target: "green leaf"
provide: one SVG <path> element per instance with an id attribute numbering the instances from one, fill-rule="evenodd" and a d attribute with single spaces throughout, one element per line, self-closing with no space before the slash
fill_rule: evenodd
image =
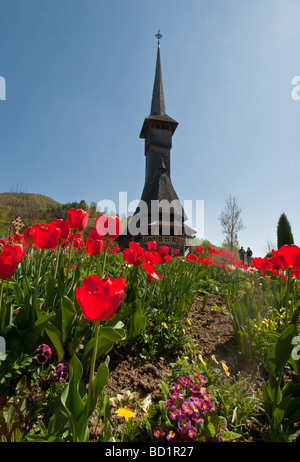
<path id="1" fill-rule="evenodd" d="M 103 362 L 98 368 L 96 376 L 94 379 L 93 384 L 93 394 L 95 399 L 97 400 L 106 384 L 109 378 L 109 371 L 108 362 Z"/>
<path id="2" fill-rule="evenodd" d="M 7 411 L 3 411 L 3 416 L 7 426 L 8 431 L 10 432 L 12 428 L 14 423 L 17 416 L 15 407 L 11 404 L 8 409 Z"/>
<path id="3" fill-rule="evenodd" d="M 294 423 L 300 420 L 300 397 L 295 398 L 291 396 L 290 395 L 290 399 L 286 406 L 285 413 L 285 418 L 289 419 L 288 420 L 284 425 L 289 427 Z"/>
<path id="4" fill-rule="evenodd" d="M 81 381 L 83 370 L 82 364 L 81 363 L 75 354 L 73 354 L 69 364 L 69 381 L 66 386 L 61 395 L 61 401 L 66 411 L 67 415 L 72 427 L 73 441 L 81 442 L 85 442 L 89 440 L 88 420 L 85 416 L 85 407 L 84 390 Z"/>
<path id="5" fill-rule="evenodd" d="M 293 348 L 292 339 L 299 334 L 298 333 L 296 325 L 292 324 L 285 329 L 277 340 L 273 345 L 269 351 L 267 355 L 266 362 L 269 373 L 271 375 L 274 377 L 281 377 L 285 366 L 289 360 Z"/>
<path id="6" fill-rule="evenodd" d="M 210 413 L 212 414 L 207 414 L 205 422 L 205 433 L 208 438 L 210 438 L 214 437 L 217 433 L 219 429 L 219 416 L 215 413 Z"/>
<path id="7" fill-rule="evenodd" d="M 73 302 L 66 296 L 64 296 L 61 303 L 61 328 L 62 330 L 61 334 L 62 338 L 62 342 L 65 343 L 71 330 L 72 325 L 73 325 L 76 313 L 76 311 Z"/>
<path id="8" fill-rule="evenodd" d="M 23 291 L 20 285 L 17 281 L 13 280 L 11 280 L 9 284 L 9 286 L 13 289 L 15 296 L 17 306 L 18 305 L 22 305 L 24 302 Z"/>
<path id="9" fill-rule="evenodd" d="M 243 436 L 242 435 L 238 433 L 231 431 L 227 430 L 223 430 L 220 434 L 220 435 L 222 442 L 231 441 L 239 438 Z"/>
<path id="10" fill-rule="evenodd" d="M 34 323 L 34 324 L 29 327 L 27 332 L 24 336 L 24 343 L 26 351 L 30 351 L 33 348 L 35 348 L 35 345 L 39 338 L 41 334 L 41 332 L 52 318 L 55 317 L 55 313 L 51 313 L 47 314 L 41 312 L 40 316 Z"/>
<path id="11" fill-rule="evenodd" d="M 125 334 L 124 329 L 116 329 L 110 326 L 102 326 L 99 330 L 98 345 L 97 354 L 97 358 L 108 353 L 111 349 L 113 347 L 114 343 L 119 341 L 125 338 Z M 95 339 L 94 340 L 94 336 L 87 344 L 84 350 L 82 361 L 83 366 L 86 372 L 90 365 L 92 353 L 93 348 Z"/>
<path id="12" fill-rule="evenodd" d="M 129 342 L 133 342 L 144 330 L 146 326 L 146 318 L 143 311 L 141 301 L 136 299 L 134 303 L 133 301 L 133 311 L 128 321 L 127 326 L 127 338 Z"/>
<path id="13" fill-rule="evenodd" d="M 35 322 L 34 324 L 35 328 L 39 328 L 44 327 L 45 324 L 55 317 L 55 313 L 52 313 L 44 314 L 42 311 L 39 317 Z"/>
<path id="14" fill-rule="evenodd" d="M 86 410 L 86 416 L 87 416 L 91 415 L 94 410 L 96 406 L 97 401 L 100 395 L 108 380 L 109 376 L 109 371 L 108 364 L 109 363 L 105 362 L 98 366 L 98 368 L 97 373 L 92 383 L 92 396 L 89 409 L 87 407 Z M 89 403 L 86 403 L 86 407 L 87 405 Z"/>
<path id="15" fill-rule="evenodd" d="M 282 422 L 285 416 L 285 411 L 287 407 L 288 407 L 290 403 L 291 397 L 289 394 L 287 397 L 283 398 L 279 404 L 275 407 L 273 414 L 273 419 L 272 417 L 274 429 L 277 429 L 278 427 Z"/>
<path id="16" fill-rule="evenodd" d="M 61 340 L 61 336 L 60 332 L 52 323 L 48 322 L 45 328 L 45 330 L 48 336 L 52 342 L 55 348 L 58 355 L 58 359 L 60 362 L 63 358 L 65 353 L 63 345 Z"/>
<path id="17" fill-rule="evenodd" d="M 292 316 L 291 323 L 292 324 L 297 324 L 298 322 L 298 321 L 300 314 L 300 306 L 298 306 L 294 311 Z"/>
<path id="18" fill-rule="evenodd" d="M 55 295 L 55 282 L 52 273 L 49 273 L 46 284 L 47 305 L 48 307 L 49 308 L 53 308 L 54 301 Z"/>

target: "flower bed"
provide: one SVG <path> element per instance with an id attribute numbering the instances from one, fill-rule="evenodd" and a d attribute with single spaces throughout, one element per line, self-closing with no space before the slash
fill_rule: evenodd
<path id="1" fill-rule="evenodd" d="M 133 241 L 122 253 L 117 245 L 119 223 L 116 217 L 99 216 L 86 241 L 81 237 L 89 216 L 83 210 L 71 209 L 67 219 L 26 228 L 23 235 L 13 235 L 3 242 L 0 257 L 0 338 L 4 339 L 6 354 L 0 362 L 0 434 L 3 441 L 118 441 L 127 442 L 176 441 L 187 442 L 245 440 L 254 428 L 258 440 L 283 441 L 296 440 L 299 415 L 299 300 L 300 249 L 296 246 L 284 246 L 267 259 L 253 259 L 253 266 L 242 265 L 234 254 L 221 249 L 198 247 L 195 253 L 183 258 L 170 256 L 168 248 L 149 241 L 146 251 Z M 175 397 L 172 388 L 182 386 L 185 382 L 185 394 Z M 126 369 L 135 371 L 129 382 L 125 375 Z"/>

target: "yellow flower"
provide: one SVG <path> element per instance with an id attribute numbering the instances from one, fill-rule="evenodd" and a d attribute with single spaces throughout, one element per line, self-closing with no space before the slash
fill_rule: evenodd
<path id="1" fill-rule="evenodd" d="M 224 362 L 222 365 L 223 369 L 225 372 L 226 376 L 229 376 L 230 374 L 227 366 Z"/>
<path id="2" fill-rule="evenodd" d="M 191 324 L 191 323 L 190 319 L 187 319 L 187 322 L 190 326 Z"/>
<path id="3" fill-rule="evenodd" d="M 162 322 L 162 326 L 167 329 L 168 329 L 168 327 L 166 323 L 164 322 Z"/>
<path id="4" fill-rule="evenodd" d="M 198 357 L 201 362 L 204 366 L 206 365 L 205 361 L 203 359 L 202 355 L 200 354 L 199 353 Z"/>
<path id="5" fill-rule="evenodd" d="M 116 414 L 121 417 L 124 417 L 126 422 L 130 419 L 128 418 L 132 418 L 136 416 L 137 415 L 128 408 L 126 407 L 123 408 L 121 408 L 116 411 Z"/>
<path id="6" fill-rule="evenodd" d="M 216 358 L 215 355 L 212 355 L 211 357 L 213 361 L 217 364 L 219 364 L 219 363 Z"/>

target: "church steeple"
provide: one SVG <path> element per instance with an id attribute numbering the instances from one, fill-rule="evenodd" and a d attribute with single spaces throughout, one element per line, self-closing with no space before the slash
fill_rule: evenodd
<path id="1" fill-rule="evenodd" d="M 177 122 L 166 114 L 165 109 L 165 104 L 163 86 L 161 66 L 160 49 L 160 40 L 162 37 L 159 30 L 155 35 L 158 40 L 158 44 L 157 53 L 155 73 L 153 89 L 151 107 L 150 115 L 145 118 L 140 134 L 140 138 L 145 139 L 147 138 L 149 128 L 154 126 L 169 130 L 172 135 L 176 129 L 178 122 Z"/>
<path id="2" fill-rule="evenodd" d="M 158 40 L 157 56 L 156 65 L 155 76 L 153 90 L 151 109 L 151 115 L 160 115 L 165 114 L 165 107 L 163 87 L 162 76 L 161 66 L 160 53 L 160 44 Z"/>

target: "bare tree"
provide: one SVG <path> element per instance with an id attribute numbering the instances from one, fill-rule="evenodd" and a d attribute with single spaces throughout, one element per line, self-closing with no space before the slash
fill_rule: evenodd
<path id="1" fill-rule="evenodd" d="M 228 199 L 225 202 L 225 206 L 220 215 L 219 220 L 221 224 L 222 230 L 225 235 L 225 242 L 229 247 L 232 252 L 234 247 L 238 246 L 238 241 L 237 237 L 240 230 L 245 229 L 241 219 L 241 210 L 238 204 L 237 198 L 230 195 Z"/>
<path id="2" fill-rule="evenodd" d="M 269 239 L 266 241 L 266 245 L 265 250 L 266 254 L 271 254 L 273 249 L 276 250 L 277 248 L 277 247 L 271 239 Z"/>

